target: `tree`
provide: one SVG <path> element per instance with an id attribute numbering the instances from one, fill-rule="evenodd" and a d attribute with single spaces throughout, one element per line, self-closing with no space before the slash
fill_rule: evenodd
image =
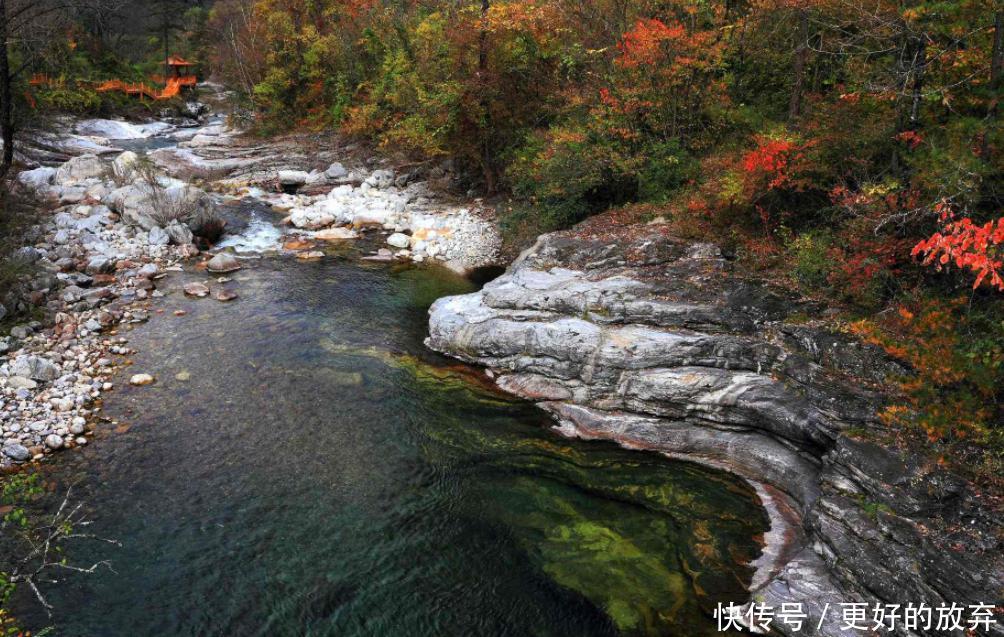
<path id="1" fill-rule="evenodd" d="M 48 37 L 61 21 L 65 11 L 72 8 L 73 4 L 59 0 L 0 0 L 0 135 L 3 139 L 3 152 L 0 161 L 0 180 L 5 179 L 13 163 L 18 114 L 16 102 L 18 83 L 41 55 Z"/>
<path id="2" fill-rule="evenodd" d="M 171 54 L 170 41 L 171 35 L 184 29 L 185 25 L 182 19 L 189 4 L 184 0 L 155 0 L 150 3 L 150 14 L 153 21 L 152 29 L 158 34 L 162 42 L 164 65 L 164 78 L 168 77 L 170 73 L 170 68 L 168 64 L 168 59 Z"/>

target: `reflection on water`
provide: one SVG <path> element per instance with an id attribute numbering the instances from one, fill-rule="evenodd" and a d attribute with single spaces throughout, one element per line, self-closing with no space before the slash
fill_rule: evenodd
<path id="1" fill-rule="evenodd" d="M 743 600 L 749 568 L 766 521 L 750 488 L 725 474 L 605 444 L 566 440 L 551 433 L 538 409 L 494 393 L 462 367 L 423 350 L 427 307 L 437 296 L 469 290 L 471 284 L 439 270 L 368 265 L 335 257 L 319 263 L 274 257 L 252 262 L 232 278 L 241 299 L 229 304 L 186 298 L 177 290 L 193 273 L 167 280 L 163 312 L 129 336 L 141 353 L 119 379 L 107 414 L 130 425 L 129 431 L 104 424 L 95 444 L 60 456 L 53 471 L 63 485 L 73 480 L 96 521 L 93 532 L 122 541 L 122 548 L 77 544 L 76 559 L 111 558 L 116 572 L 70 576 L 50 591 L 60 636 L 317 635 L 715 635 L 710 610 L 718 600 Z M 158 383 L 144 388 L 127 387 L 128 373 L 154 373 Z M 48 623 L 35 610 L 26 613 L 36 629 Z"/>

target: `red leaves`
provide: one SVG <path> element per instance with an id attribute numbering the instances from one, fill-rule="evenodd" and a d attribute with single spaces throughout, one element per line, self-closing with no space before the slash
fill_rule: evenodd
<path id="1" fill-rule="evenodd" d="M 915 149 L 924 141 L 922 136 L 914 130 L 908 130 L 900 133 L 895 136 L 895 139 L 907 145 L 911 150 Z"/>
<path id="2" fill-rule="evenodd" d="M 944 226 L 941 231 L 916 244 L 911 252 L 911 256 L 923 255 L 923 265 L 934 265 L 938 269 L 953 262 L 957 267 L 967 269 L 975 273 L 976 277 L 973 288 L 977 288 L 987 280 L 990 286 L 1000 291 L 1004 291 L 1004 279 L 1000 273 L 1004 263 L 1001 258 L 1004 248 L 998 247 L 1004 244 L 1004 217 L 977 226 L 968 216 L 956 219 L 946 205 L 940 204 L 939 208 Z"/>
<path id="3" fill-rule="evenodd" d="M 631 30 L 624 34 L 622 40 L 617 46 L 622 55 L 615 62 L 620 66 L 627 68 L 636 68 L 640 66 L 653 64 L 658 61 L 662 53 L 661 49 L 664 42 L 680 39 L 686 35 L 686 30 L 679 22 L 668 25 L 657 19 L 639 19 Z"/>
<path id="4" fill-rule="evenodd" d="M 741 162 L 742 169 L 748 176 L 761 177 L 768 182 L 766 186 L 768 190 L 783 188 L 793 185 L 792 166 L 804 159 L 803 151 L 809 144 L 801 145 L 786 139 L 760 138 L 758 147 L 744 155 Z"/>

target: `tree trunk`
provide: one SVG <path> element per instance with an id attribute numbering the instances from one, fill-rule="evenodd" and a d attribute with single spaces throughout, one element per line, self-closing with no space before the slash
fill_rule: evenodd
<path id="1" fill-rule="evenodd" d="M 991 89 L 996 92 L 1000 90 L 1004 81 L 1004 11 L 999 11 L 995 13 L 995 31 L 991 63 Z M 994 95 L 995 101 L 998 96 Z"/>
<path id="2" fill-rule="evenodd" d="M 491 147 L 490 140 L 492 132 L 492 125 L 490 113 L 490 105 L 486 96 L 487 86 L 488 56 L 488 43 L 486 26 L 482 24 L 479 36 L 478 71 L 478 86 L 481 93 L 480 105 L 484 120 L 484 127 L 481 133 L 481 161 L 486 191 L 490 194 L 494 194 L 496 190 L 496 177 L 491 154 Z M 481 0 L 481 15 L 482 21 L 486 20 L 490 7 L 490 0 Z"/>
<path id="3" fill-rule="evenodd" d="M 170 74 L 170 67 L 168 62 L 169 56 L 169 16 L 167 7 L 164 7 L 163 22 L 163 31 L 164 59 L 164 67 L 165 71 L 164 75 L 165 83 L 168 81 Z"/>
<path id="4" fill-rule="evenodd" d="M 0 163 L 0 180 L 5 179 L 13 164 L 14 152 L 14 140 L 15 130 L 14 121 L 12 81 L 8 51 L 8 38 L 9 40 L 6 0 L 0 0 L 0 134 L 3 138 L 3 154 Z"/>
<path id="5" fill-rule="evenodd" d="M 789 103 L 788 116 L 789 121 L 793 122 L 800 117 L 802 110 L 802 99 L 805 81 L 805 72 L 808 56 L 808 46 L 809 30 L 808 11 L 803 8 L 798 11 L 799 28 L 797 36 L 798 40 L 794 57 L 793 73 L 794 79 Z"/>
<path id="6" fill-rule="evenodd" d="M 920 125 L 920 108 L 926 64 L 926 42 L 922 39 L 918 39 L 918 47 L 915 56 L 913 66 L 913 77 L 912 96 L 909 123 L 910 130 L 916 130 Z"/>
<path id="7" fill-rule="evenodd" d="M 981 145 L 981 157 L 987 162 L 992 161 L 989 130 L 993 130 L 996 125 L 1001 90 L 1004 86 L 1004 11 L 997 11 L 994 16 L 994 37 L 991 57 L 990 88 L 990 97 L 987 112 L 987 126 L 988 130 L 984 132 Z"/>

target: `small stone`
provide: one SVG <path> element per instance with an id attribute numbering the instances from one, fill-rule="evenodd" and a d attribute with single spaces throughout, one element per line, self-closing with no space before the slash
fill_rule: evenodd
<path id="1" fill-rule="evenodd" d="M 56 434 L 51 434 L 45 437 L 45 445 L 50 449 L 56 450 L 61 448 L 64 446 L 64 442 L 63 438 Z"/>
<path id="2" fill-rule="evenodd" d="M 12 376 L 7 379 L 7 386 L 16 389 L 34 389 L 39 385 L 32 379 L 20 376 Z"/>
<path id="3" fill-rule="evenodd" d="M 398 248 L 405 248 L 409 247 L 411 241 L 409 236 L 402 233 L 392 233 L 387 239 L 387 243 L 392 246 Z"/>
<path id="4" fill-rule="evenodd" d="M 5 444 L 2 450 L 4 455 L 13 460 L 23 462 L 31 459 L 32 455 L 30 451 L 24 446 L 18 443 Z"/>
<path id="5" fill-rule="evenodd" d="M 235 292 L 220 288 L 222 289 L 217 289 L 215 293 L 213 294 L 213 298 L 218 301 L 225 302 L 234 300 L 238 298 L 238 296 Z"/>
<path id="6" fill-rule="evenodd" d="M 297 254 L 297 258 L 305 260 L 320 259 L 325 256 L 323 252 L 319 251 L 308 251 Z"/>
<path id="7" fill-rule="evenodd" d="M 158 274 L 159 270 L 158 266 L 154 262 L 145 264 L 137 270 L 136 276 L 142 278 L 146 279 L 150 279 L 154 277 Z"/>
<path id="8" fill-rule="evenodd" d="M 148 233 L 148 243 L 153 246 L 165 246 L 169 244 L 171 239 L 167 231 L 155 225 Z"/>
<path id="9" fill-rule="evenodd" d="M 130 379 L 130 384 L 136 386 L 143 386 L 152 384 L 154 381 L 154 377 L 149 374 L 143 373 L 133 375 Z"/>
<path id="10" fill-rule="evenodd" d="M 188 370 L 184 370 L 179 372 L 175 375 L 175 379 L 182 382 L 188 382 L 191 378 L 191 374 Z"/>
<path id="11" fill-rule="evenodd" d="M 319 231 L 314 234 L 314 238 L 327 241 L 338 241 L 358 238 L 358 234 L 353 229 L 338 227 L 334 227 Z"/>
<path id="12" fill-rule="evenodd" d="M 203 283 L 197 282 L 191 282 L 184 285 L 183 289 L 185 294 L 201 298 L 209 295 L 210 291 L 209 287 Z"/>
<path id="13" fill-rule="evenodd" d="M 235 257 L 227 253 L 219 253 L 209 260 L 207 267 L 208 271 L 221 273 L 235 271 L 241 269 L 241 265 Z"/>

